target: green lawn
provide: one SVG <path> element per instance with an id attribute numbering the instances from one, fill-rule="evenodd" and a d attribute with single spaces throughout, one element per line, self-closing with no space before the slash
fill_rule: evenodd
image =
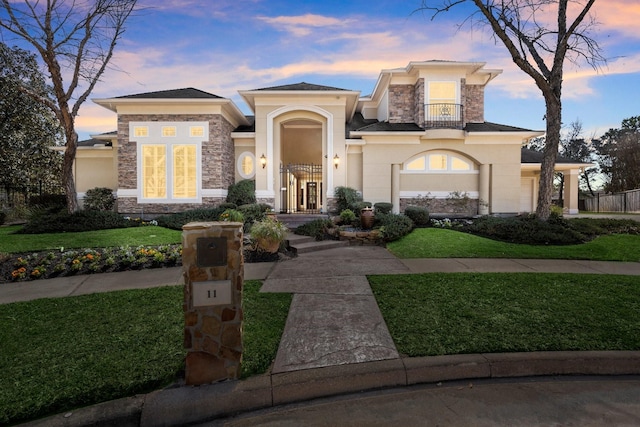
<path id="1" fill-rule="evenodd" d="M 523 258 L 546 259 L 574 259 L 612 261 L 627 261 L 636 262 L 640 261 L 640 236 L 632 235 L 609 235 L 601 236 L 585 244 L 562 246 L 540 246 L 509 243 L 502 242 L 448 229 L 430 228 L 420 228 L 414 230 L 408 235 L 399 240 L 388 244 L 387 249 L 400 258 Z"/>
<path id="2" fill-rule="evenodd" d="M 513 352 L 575 350 L 640 350 L 640 279 L 632 276 L 608 276 L 600 275 L 509 273 L 481 274 L 444 273 L 437 274 L 369 276 L 369 280 L 382 313 L 399 352 L 412 357 L 419 356 L 492 352 Z"/>
<path id="3" fill-rule="evenodd" d="M 12 226 L 8 227 L 0 227 L 0 252 L 11 253 L 38 251 L 63 248 L 67 249 L 84 248 L 101 248 L 125 246 L 152 246 L 181 243 L 181 231 L 155 226 L 147 226 L 82 232 L 66 233 L 34 234 L 14 234 L 21 226 Z"/>
<path id="4" fill-rule="evenodd" d="M 0 373 L 0 425 L 48 415 L 99 402 L 151 391 L 175 381 L 184 365 L 183 333 L 184 321 L 182 306 L 183 289 L 179 286 L 150 289 L 113 292 L 57 299 L 44 299 L 28 302 L 0 305 Z M 291 300 L 290 294 L 259 294 L 260 281 L 246 281 L 244 290 L 244 348 L 242 377 L 266 372 L 275 357 Z"/>

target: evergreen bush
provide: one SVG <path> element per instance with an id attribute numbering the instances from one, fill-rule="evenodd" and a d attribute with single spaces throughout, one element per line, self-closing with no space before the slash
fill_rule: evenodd
<path id="1" fill-rule="evenodd" d="M 83 205 L 85 210 L 109 211 L 113 210 L 115 203 L 115 198 L 111 189 L 104 187 L 98 187 L 87 190 L 84 198 Z"/>
<path id="2" fill-rule="evenodd" d="M 410 218 L 413 222 L 416 227 L 424 227 L 429 225 L 430 219 L 429 213 L 427 208 L 418 206 L 408 206 L 405 210 L 404 214 Z"/>
<path id="3" fill-rule="evenodd" d="M 238 206 L 249 204 L 256 204 L 255 189 L 255 180 L 242 180 L 238 182 L 229 186 L 226 201 L 228 203 L 232 203 Z"/>
<path id="4" fill-rule="evenodd" d="M 374 204 L 374 208 L 375 212 L 380 212 L 378 213 L 386 214 L 391 213 L 393 206 L 393 204 L 388 202 L 378 202 Z"/>
<path id="5" fill-rule="evenodd" d="M 164 215 L 156 218 L 158 225 L 163 227 L 177 230 L 181 230 L 184 225 L 190 222 L 196 222 L 219 221 L 219 217 L 223 213 L 225 209 L 218 207 L 212 208 L 201 208 L 168 215 Z"/>
<path id="6" fill-rule="evenodd" d="M 320 218 L 297 227 L 294 231 L 295 234 L 308 236 L 313 237 L 318 241 L 324 240 L 326 236 L 328 228 L 334 227 L 332 220 Z"/>
<path id="7" fill-rule="evenodd" d="M 349 187 L 339 186 L 335 188 L 334 195 L 336 199 L 336 206 L 337 212 L 341 212 L 346 209 L 350 209 L 355 212 L 354 206 L 357 202 L 361 202 L 362 198 L 355 189 Z M 359 214 L 359 210 L 357 213 Z"/>
<path id="8" fill-rule="evenodd" d="M 376 222 L 379 226 L 379 228 L 386 242 L 390 242 L 401 238 L 410 233 L 413 228 L 413 221 L 408 216 L 401 214 L 383 214 L 379 213 L 375 215 Z"/>

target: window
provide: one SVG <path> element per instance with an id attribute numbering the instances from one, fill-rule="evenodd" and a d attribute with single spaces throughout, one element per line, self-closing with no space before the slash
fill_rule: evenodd
<path id="1" fill-rule="evenodd" d="M 197 194 L 196 157 L 196 145 L 173 145 L 173 199 L 191 199 L 196 198 Z"/>
<path id="2" fill-rule="evenodd" d="M 167 197 L 166 180 L 167 167 L 166 162 L 166 146 L 162 145 L 143 144 L 142 149 L 142 184 L 143 198 L 148 199 L 163 199 Z"/>
<path id="3" fill-rule="evenodd" d="M 423 154 L 412 159 L 403 165 L 403 172 L 408 173 L 428 173 L 432 172 L 436 173 L 441 172 L 468 172 L 473 173 L 474 169 L 473 162 L 457 155 L 445 153 L 431 153 L 427 154 Z"/>
<path id="4" fill-rule="evenodd" d="M 256 163 L 254 154 L 250 152 L 244 152 L 238 157 L 237 166 L 238 174 L 245 179 L 249 179 L 255 176 Z"/>
<path id="5" fill-rule="evenodd" d="M 198 184 L 197 167 L 197 154 L 198 150 L 196 144 L 142 144 L 141 149 L 142 157 L 141 161 L 142 177 L 142 198 L 151 200 L 164 201 L 176 200 L 183 201 L 187 199 L 191 200 L 198 199 L 197 188 Z"/>
<path id="6" fill-rule="evenodd" d="M 190 129 L 190 136 L 193 137 L 204 137 L 204 127 L 202 126 L 191 126 Z"/>
<path id="7" fill-rule="evenodd" d="M 457 104 L 457 83 L 452 81 L 439 82 L 429 82 L 429 97 L 428 104 Z"/>
<path id="8" fill-rule="evenodd" d="M 134 129 L 134 136 L 137 137 L 148 137 L 149 135 L 149 131 L 147 126 L 135 126 Z"/>
<path id="9" fill-rule="evenodd" d="M 162 136 L 165 137 L 175 137 L 177 132 L 175 126 L 163 126 L 162 129 Z"/>

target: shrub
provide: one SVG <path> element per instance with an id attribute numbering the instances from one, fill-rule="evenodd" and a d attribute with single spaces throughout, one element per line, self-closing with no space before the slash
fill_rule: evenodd
<path id="1" fill-rule="evenodd" d="M 262 204 L 253 203 L 239 206 L 238 209 L 244 216 L 245 226 L 246 232 L 254 222 L 263 220 L 266 216 L 266 212 L 269 208 Z"/>
<path id="2" fill-rule="evenodd" d="M 97 187 L 87 190 L 85 195 L 84 202 L 84 209 L 86 210 L 109 211 L 113 210 L 115 203 L 115 198 L 111 189 L 104 187 Z"/>
<path id="3" fill-rule="evenodd" d="M 412 220 L 416 227 L 424 227 L 430 224 L 430 218 L 428 210 L 424 207 L 418 206 L 409 206 L 405 209 L 404 214 Z"/>
<path id="4" fill-rule="evenodd" d="M 3 225 L 5 222 L 6 218 L 6 214 L 5 212 L 0 210 L 0 225 Z"/>
<path id="5" fill-rule="evenodd" d="M 233 209 L 227 209 L 220 215 L 219 219 L 220 221 L 231 222 L 239 222 L 244 223 L 244 216 L 240 211 Z"/>
<path id="6" fill-rule="evenodd" d="M 373 205 L 369 202 L 361 201 L 354 203 L 351 208 L 357 216 L 360 216 L 362 209 L 367 208 L 371 208 L 372 206 Z"/>
<path id="7" fill-rule="evenodd" d="M 380 230 L 386 242 L 397 240 L 410 233 L 413 228 L 413 221 L 408 216 L 401 214 L 382 214 L 378 213 L 376 216 L 376 221 L 380 226 Z"/>
<path id="8" fill-rule="evenodd" d="M 518 217 L 502 218 L 485 216 L 463 225 L 462 230 L 485 237 L 507 242 L 537 245 L 563 245 L 584 243 L 588 239 L 585 235 L 567 226 L 563 219 L 561 223 L 550 221 L 541 221 L 534 216 L 526 217 Z"/>
<path id="9" fill-rule="evenodd" d="M 218 205 L 219 208 L 224 209 L 237 209 L 238 207 L 235 203 L 231 203 L 225 202 Z"/>
<path id="10" fill-rule="evenodd" d="M 251 228 L 251 239 L 255 244 L 258 250 L 271 253 L 276 253 L 286 238 L 288 231 L 287 227 L 282 223 L 276 220 L 269 218 L 254 223 Z"/>
<path id="11" fill-rule="evenodd" d="M 58 194 L 43 194 L 41 195 L 33 196 L 29 198 L 28 206 L 32 211 L 37 210 L 42 210 L 51 213 L 66 210 L 67 206 L 66 196 Z"/>
<path id="12" fill-rule="evenodd" d="M 354 206 L 357 202 L 361 202 L 362 198 L 355 189 L 349 187 L 339 186 L 335 188 L 334 195 L 336 199 L 337 208 L 337 212 L 341 212 L 346 209 L 350 209 L 355 212 Z"/>
<path id="13" fill-rule="evenodd" d="M 320 218 L 307 223 L 297 227 L 294 231 L 295 234 L 308 236 L 313 237 L 317 240 L 320 241 L 325 239 L 328 229 L 333 227 L 332 221 L 328 219 L 322 219 Z"/>
<path id="14" fill-rule="evenodd" d="M 220 216 L 225 210 L 219 207 L 212 208 L 201 208 L 168 215 L 159 216 L 156 220 L 158 225 L 163 227 L 177 230 L 181 230 L 184 225 L 190 222 L 195 222 L 218 221 Z"/>
<path id="15" fill-rule="evenodd" d="M 89 211 L 85 210 L 70 214 L 65 211 L 47 215 L 43 214 L 37 215 L 32 217 L 19 232 L 23 234 L 34 234 L 64 232 L 76 232 L 130 227 L 140 225 L 140 222 L 130 221 L 124 218 L 115 212 L 105 211 Z"/>
<path id="16" fill-rule="evenodd" d="M 340 213 L 340 218 L 343 224 L 350 224 L 355 221 L 356 217 L 355 213 L 350 209 L 346 209 L 341 212 Z"/>
<path id="17" fill-rule="evenodd" d="M 226 200 L 227 203 L 231 203 L 235 204 L 239 206 L 247 204 L 252 204 L 256 203 L 255 192 L 255 180 L 242 180 L 238 182 L 229 186 L 228 189 L 228 194 Z"/>
<path id="18" fill-rule="evenodd" d="M 391 213 L 393 206 L 393 204 L 388 202 L 378 202 L 374 204 L 375 213 L 376 212 L 380 212 L 378 213 L 386 214 Z"/>

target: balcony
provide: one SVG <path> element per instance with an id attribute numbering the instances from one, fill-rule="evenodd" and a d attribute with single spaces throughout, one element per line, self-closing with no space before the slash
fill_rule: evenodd
<path id="1" fill-rule="evenodd" d="M 464 129 L 463 105 L 459 104 L 443 103 L 436 104 L 425 104 L 425 129 L 434 129 L 438 128 L 443 129 Z"/>

